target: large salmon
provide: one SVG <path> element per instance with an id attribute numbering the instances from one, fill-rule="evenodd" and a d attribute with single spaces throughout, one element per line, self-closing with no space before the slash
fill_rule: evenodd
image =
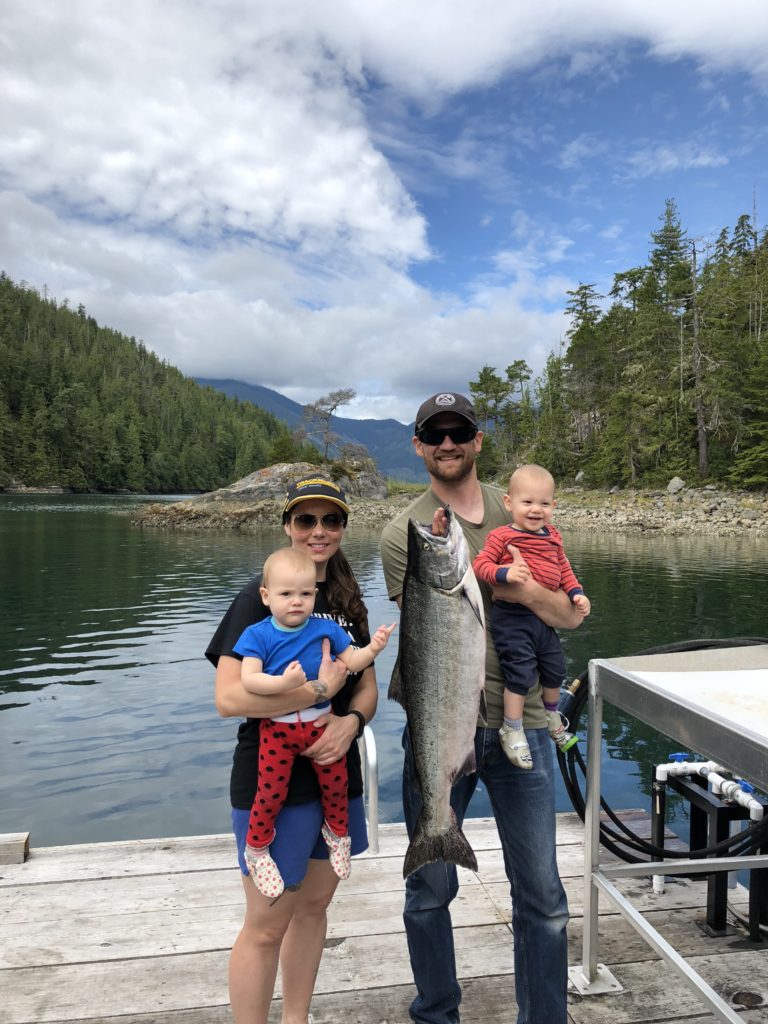
<path id="1" fill-rule="evenodd" d="M 457 822 L 449 800 L 454 779 L 476 770 L 474 744 L 480 698 L 484 686 L 486 642 L 482 598 L 472 570 L 466 540 L 460 525 L 447 506 L 448 532 L 444 537 L 433 535 L 430 527 L 409 519 L 407 568 L 402 591 L 399 650 L 388 694 L 405 708 L 415 764 L 424 804 L 404 860 L 404 878 L 424 864 L 441 858 L 477 871 L 476 857 Z"/>

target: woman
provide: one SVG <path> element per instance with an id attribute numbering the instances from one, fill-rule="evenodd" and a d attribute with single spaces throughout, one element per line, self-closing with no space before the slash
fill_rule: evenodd
<path id="1" fill-rule="evenodd" d="M 330 661 L 326 640 L 319 677 L 286 694 L 259 696 L 247 693 L 240 682 L 241 662 L 232 649 L 245 628 L 267 616 L 270 611 L 261 603 L 258 578 L 237 595 L 216 632 L 205 654 L 216 667 L 216 707 L 222 717 L 245 716 L 247 721 L 239 727 L 230 787 L 233 819 L 246 902 L 245 922 L 232 950 L 229 975 L 231 1007 L 236 1024 L 266 1024 L 279 962 L 282 982 L 282 1024 L 307 1024 L 311 999 L 326 934 L 326 911 L 339 881 L 330 866 L 326 844 L 321 836 L 322 816 L 315 773 L 306 759 L 296 758 L 287 801 L 277 820 L 272 852 L 287 889 L 276 901 L 261 895 L 247 874 L 243 855 L 248 818 L 256 787 L 259 719 L 309 708 L 324 694 L 332 698 L 333 715 L 328 716 L 324 734 L 305 754 L 321 765 L 331 763 L 348 753 L 349 793 L 349 827 L 353 855 L 367 848 L 359 752 L 354 742 L 376 711 L 377 688 L 374 667 L 348 677 L 342 663 Z M 290 485 L 281 520 L 292 547 L 308 552 L 316 566 L 318 590 L 314 614 L 329 614 L 347 630 L 355 643 L 363 646 L 369 639 L 366 608 L 341 546 L 349 511 L 344 492 L 333 482 L 317 474 Z"/>

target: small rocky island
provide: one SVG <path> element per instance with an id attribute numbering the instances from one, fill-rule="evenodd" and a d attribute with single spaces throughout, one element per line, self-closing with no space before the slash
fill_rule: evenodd
<path id="1" fill-rule="evenodd" d="M 721 490 L 712 485 L 694 489 L 676 476 L 663 490 L 596 490 L 580 485 L 559 488 L 555 521 L 561 530 L 576 531 L 587 530 L 631 534 L 653 533 L 667 535 L 768 537 L 768 493 Z M 302 475 L 323 470 L 307 463 L 281 464 L 261 469 L 224 488 L 178 502 L 143 504 L 131 517 L 139 527 L 192 530 L 227 529 L 250 531 L 279 524 L 282 503 L 288 484 Z M 388 494 L 387 482 L 367 460 L 353 465 L 342 474 L 332 466 L 330 471 L 345 490 L 351 507 L 350 527 L 381 528 L 419 493 L 412 487 Z"/>

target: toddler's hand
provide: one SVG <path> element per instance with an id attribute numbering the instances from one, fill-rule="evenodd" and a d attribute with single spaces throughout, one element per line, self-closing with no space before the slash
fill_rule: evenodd
<path id="1" fill-rule="evenodd" d="M 509 584 L 524 583 L 528 581 L 531 577 L 531 572 L 526 562 L 524 561 L 515 562 L 505 567 L 507 571 L 505 582 Z"/>
<path id="2" fill-rule="evenodd" d="M 591 610 L 591 604 L 588 598 L 583 594 L 575 595 L 572 601 L 574 605 L 581 613 L 585 617 L 589 615 Z"/>
<path id="3" fill-rule="evenodd" d="M 380 626 L 375 632 L 371 640 L 370 645 L 374 656 L 378 655 L 386 646 L 391 635 L 396 626 L 396 622 L 389 626 Z"/>
<path id="4" fill-rule="evenodd" d="M 306 674 L 299 661 L 292 661 L 284 672 L 282 676 L 283 681 L 286 686 L 292 689 L 303 685 L 307 679 Z"/>

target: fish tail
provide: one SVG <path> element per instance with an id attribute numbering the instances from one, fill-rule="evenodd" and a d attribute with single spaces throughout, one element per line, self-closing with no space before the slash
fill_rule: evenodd
<path id="1" fill-rule="evenodd" d="M 419 826 L 406 852 L 403 868 L 403 877 L 405 878 L 424 865 L 434 861 L 441 860 L 465 867 L 470 870 L 477 871 L 478 865 L 474 852 L 458 824 L 453 824 L 446 832 L 436 836 L 427 836 Z"/>

